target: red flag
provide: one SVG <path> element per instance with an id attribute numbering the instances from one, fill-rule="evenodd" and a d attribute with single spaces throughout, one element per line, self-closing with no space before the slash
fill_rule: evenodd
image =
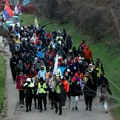
<path id="1" fill-rule="evenodd" d="M 6 2 L 6 5 L 10 4 L 9 3 L 8 4 L 9 0 L 6 0 L 5 4 Z"/>
<path id="2" fill-rule="evenodd" d="M 3 15 L 4 13 L 5 18 L 8 19 L 14 16 L 14 14 L 9 5 L 7 4 L 6 3 L 4 10 Z"/>

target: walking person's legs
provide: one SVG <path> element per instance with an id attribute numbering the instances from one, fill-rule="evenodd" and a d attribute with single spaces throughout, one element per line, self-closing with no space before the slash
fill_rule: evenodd
<path id="1" fill-rule="evenodd" d="M 78 108 L 77 105 L 78 107 L 79 96 L 75 96 L 75 109 L 78 110 Z"/>
<path id="2" fill-rule="evenodd" d="M 47 104 L 46 99 L 46 95 L 45 95 L 41 98 L 43 98 L 44 109 L 47 110 L 46 105 Z"/>
<path id="3" fill-rule="evenodd" d="M 54 102 L 55 112 L 56 114 L 58 111 L 58 107 L 56 99 Z"/>
<path id="4" fill-rule="evenodd" d="M 39 105 L 40 111 L 41 113 L 42 111 L 42 97 L 39 93 L 38 101 L 39 101 L 38 107 Z"/>
<path id="5" fill-rule="evenodd" d="M 84 97 L 85 99 L 86 111 L 88 110 L 88 96 L 85 95 Z"/>
<path id="6" fill-rule="evenodd" d="M 72 110 L 74 110 L 75 106 L 75 96 L 71 96 L 72 106 Z"/>
<path id="7" fill-rule="evenodd" d="M 105 113 L 109 112 L 108 111 L 108 102 L 105 101 L 104 104 Z"/>
<path id="8" fill-rule="evenodd" d="M 59 115 L 62 115 L 62 101 L 59 101 Z"/>
<path id="9" fill-rule="evenodd" d="M 92 105 L 93 97 L 91 96 L 89 96 L 89 111 L 92 111 Z"/>
<path id="10" fill-rule="evenodd" d="M 27 96 L 26 99 L 26 112 L 28 112 L 29 100 Z"/>

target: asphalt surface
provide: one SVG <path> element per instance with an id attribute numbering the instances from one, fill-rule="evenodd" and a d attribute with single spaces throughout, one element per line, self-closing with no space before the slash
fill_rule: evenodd
<path id="1" fill-rule="evenodd" d="M 38 109 L 34 109 L 34 104 L 33 102 L 32 111 L 27 113 L 26 112 L 25 105 L 22 109 L 18 102 L 19 101 L 18 96 L 18 90 L 16 90 L 15 85 L 13 82 L 12 78 L 9 64 L 9 60 L 11 56 L 10 52 L 8 47 L 4 47 L 1 36 L 0 39 L 0 46 L 2 46 L 1 50 L 7 51 L 5 52 L 6 64 L 6 71 L 7 69 L 6 76 L 6 87 L 5 91 L 6 95 L 6 102 L 7 100 L 5 107 L 6 107 L 5 118 L 4 116 L 3 120 L 113 120 L 113 118 L 110 112 L 110 110 L 109 109 L 107 114 L 103 111 L 105 110 L 101 110 L 101 106 L 99 102 L 98 97 L 95 98 L 93 102 L 93 104 L 92 111 L 86 111 L 85 108 L 84 97 L 82 96 L 79 101 L 78 107 L 78 111 L 72 111 L 71 107 L 70 109 L 69 106 L 69 102 L 67 99 L 66 107 L 67 108 L 63 109 L 63 113 L 62 116 L 60 116 L 54 112 L 55 111 L 50 109 L 50 105 L 48 102 L 47 107 L 47 111 L 43 111 L 41 114 Z M 110 104 L 109 107 L 110 109 Z"/>

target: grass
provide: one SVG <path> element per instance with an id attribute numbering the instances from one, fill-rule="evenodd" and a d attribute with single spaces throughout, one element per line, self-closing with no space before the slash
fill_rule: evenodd
<path id="1" fill-rule="evenodd" d="M 93 54 L 94 61 L 96 58 L 100 58 L 100 59 L 103 64 L 105 71 L 105 75 L 108 77 L 111 84 L 112 91 L 115 98 L 120 98 L 120 89 L 117 89 L 120 88 L 120 62 L 120 57 L 119 48 L 111 48 L 111 49 L 104 45 L 102 42 L 100 43 L 93 44 L 91 40 L 92 40 L 92 37 L 88 35 L 83 33 L 82 31 L 78 30 L 77 30 L 75 26 L 69 23 L 70 24 L 59 25 L 57 22 L 51 21 L 55 23 L 54 24 L 50 24 L 46 26 L 46 29 L 50 31 L 57 30 L 60 28 L 65 29 L 66 29 L 67 33 L 71 35 L 73 40 L 73 45 L 77 47 L 79 44 L 81 40 L 85 39 L 92 50 Z M 117 103 L 120 103 L 120 99 L 113 99 L 113 103 L 115 106 L 113 110 L 113 115 L 114 113 L 115 120 L 119 120 L 120 118 L 120 105 Z M 22 14 L 24 15 L 22 17 L 24 21 L 23 24 L 29 25 L 29 23 L 33 24 L 34 23 L 34 16 L 26 14 Z M 52 22 L 45 19 L 39 19 L 39 23 L 42 25 Z M 117 85 L 118 88 L 116 88 Z M 113 85 L 115 84 L 116 86 Z M 24 19 L 25 17 L 25 21 Z M 33 19 L 31 19 L 32 17 Z M 30 22 L 29 20 L 30 18 Z"/>
<path id="2" fill-rule="evenodd" d="M 0 55 L 0 112 L 3 106 L 4 100 L 4 95 L 5 81 L 5 61 L 3 57 L 3 56 Z"/>

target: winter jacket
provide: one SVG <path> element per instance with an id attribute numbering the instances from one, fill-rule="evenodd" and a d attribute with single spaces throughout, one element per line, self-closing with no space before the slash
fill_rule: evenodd
<path id="1" fill-rule="evenodd" d="M 71 96 L 80 96 L 82 93 L 81 89 L 80 84 L 77 84 L 77 82 L 72 82 L 70 86 L 70 90 Z"/>

